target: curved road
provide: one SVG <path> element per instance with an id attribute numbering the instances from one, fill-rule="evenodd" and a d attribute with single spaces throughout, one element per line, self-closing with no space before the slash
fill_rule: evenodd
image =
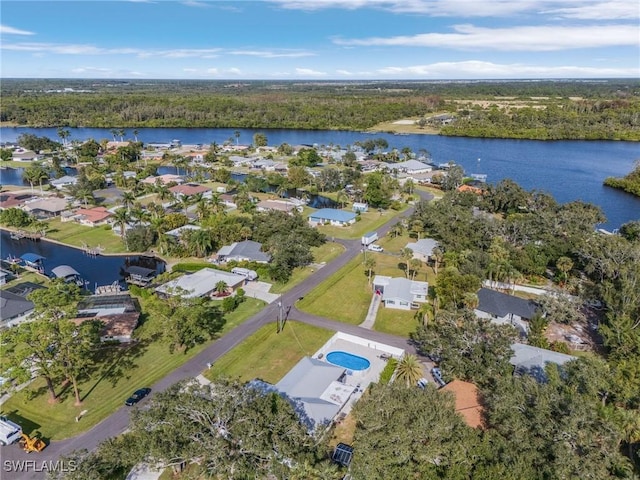
<path id="1" fill-rule="evenodd" d="M 0 476 L 3 480 L 26 479 L 46 479 L 47 471 L 62 455 L 67 455 L 73 451 L 81 449 L 93 450 L 105 439 L 119 435 L 128 428 L 130 408 L 123 406 L 87 432 L 73 438 L 51 443 L 43 452 L 31 455 L 23 452 L 17 444 L 0 449 L 2 468 Z M 294 304 L 299 299 L 337 271 L 362 251 L 360 240 L 336 240 L 345 247 L 345 251 L 337 258 L 282 295 L 281 300 L 284 307 L 290 307 L 288 317 L 306 323 L 334 331 L 340 331 L 401 348 L 411 352 L 416 351 L 407 339 L 312 315 L 297 309 Z M 264 325 L 276 321 L 279 310 L 275 302 L 268 305 L 261 311 L 213 343 L 200 353 L 166 376 L 152 387 L 153 392 L 166 390 L 172 385 L 185 379 L 195 377 L 207 368 L 206 364 L 214 362 Z M 400 219 L 399 214 L 376 230 L 380 237 L 384 236 Z M 433 195 L 423 192 L 418 192 L 423 200 L 432 200 Z M 403 212 L 408 216 L 413 212 L 414 206 Z M 29 471 L 19 471 L 21 467 Z"/>

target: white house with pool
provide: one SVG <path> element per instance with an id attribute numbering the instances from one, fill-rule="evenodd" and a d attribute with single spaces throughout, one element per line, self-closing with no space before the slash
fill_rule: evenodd
<path id="1" fill-rule="evenodd" d="M 252 384 L 259 388 L 271 391 L 277 391 L 288 399 L 310 432 L 329 425 L 336 417 L 347 414 L 369 384 L 377 381 L 389 358 L 402 358 L 405 350 L 347 334 L 338 332 L 311 357 L 304 357 L 275 386 L 255 379 Z"/>

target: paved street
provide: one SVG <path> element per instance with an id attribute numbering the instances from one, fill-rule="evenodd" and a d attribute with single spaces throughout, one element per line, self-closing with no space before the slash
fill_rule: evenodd
<path id="1" fill-rule="evenodd" d="M 16 445 L 4 447 L 0 450 L 2 469 L 0 476 L 3 480 L 26 479 L 46 479 L 46 471 L 35 471 L 42 462 L 55 462 L 61 456 L 79 449 L 95 449 L 99 443 L 108 438 L 119 435 L 126 430 L 129 422 L 129 408 L 123 406 L 92 429 L 74 438 L 52 443 L 42 452 L 37 454 L 26 454 Z M 331 330 L 340 331 L 405 349 L 411 352 L 415 351 L 406 339 L 309 314 L 295 309 L 295 302 L 341 268 L 361 252 L 362 247 L 359 240 L 335 240 L 345 246 L 345 250 L 340 256 L 282 295 L 282 302 L 285 310 L 290 307 L 288 318 Z M 172 385 L 185 379 L 195 377 L 207 368 L 207 363 L 213 363 L 264 325 L 271 322 L 275 323 L 277 316 L 277 305 L 273 303 L 266 306 L 263 310 L 211 344 L 209 347 L 175 370 L 151 387 L 153 392 L 163 391 Z M 28 460 L 35 463 L 36 469 L 32 468 L 27 472 L 8 471 L 9 461 Z M 397 215 L 377 230 L 380 237 L 384 236 L 394 224 L 401 219 Z M 432 195 L 421 192 L 422 199 L 431 200 Z M 407 216 L 413 212 L 413 206 L 402 214 Z"/>

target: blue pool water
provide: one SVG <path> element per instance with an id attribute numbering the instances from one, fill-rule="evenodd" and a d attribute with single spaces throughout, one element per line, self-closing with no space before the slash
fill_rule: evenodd
<path id="1" fill-rule="evenodd" d="M 342 351 L 332 351 L 326 355 L 326 360 L 330 363 L 350 370 L 357 371 L 365 370 L 369 368 L 370 364 L 369 360 L 360 356 Z"/>

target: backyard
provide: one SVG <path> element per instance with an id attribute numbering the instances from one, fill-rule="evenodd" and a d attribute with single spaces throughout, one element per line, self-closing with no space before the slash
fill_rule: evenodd
<path id="1" fill-rule="evenodd" d="M 404 203 L 401 211 L 389 210 L 383 210 L 380 212 L 373 210 L 360 214 L 360 220 L 347 227 L 327 225 L 322 225 L 317 227 L 319 231 L 325 234 L 330 238 L 333 237 L 345 239 L 357 239 L 366 233 L 375 230 L 383 225 L 392 218 L 400 214 L 410 206 Z M 343 211 L 351 211 L 348 208 Z"/>
<path id="2" fill-rule="evenodd" d="M 286 322 L 284 329 L 281 333 L 277 333 L 275 322 L 264 326 L 232 350 L 216 361 L 212 368 L 204 372 L 205 377 L 211 380 L 222 377 L 239 380 L 243 382 L 257 378 L 273 384 L 277 383 L 293 366 L 305 356 L 312 356 L 335 332 L 290 320 Z"/>
<path id="3" fill-rule="evenodd" d="M 103 253 L 123 253 L 127 252 L 124 243 L 119 235 L 115 234 L 110 225 L 91 227 L 85 226 L 73 221 L 67 222 L 61 222 L 59 218 L 48 221 L 49 228 L 46 234 L 46 238 L 67 244 L 72 246 L 81 247 L 86 246 L 94 248 L 99 247 L 104 248 Z"/>
<path id="4" fill-rule="evenodd" d="M 81 382 L 79 386 L 83 404 L 78 407 L 74 405 L 74 395 L 70 385 L 56 388 L 61 398 L 58 403 L 52 404 L 47 402 L 48 398 L 43 379 L 38 379 L 28 387 L 16 393 L 2 405 L 3 414 L 20 424 L 26 433 L 33 434 L 36 430 L 46 440 L 59 440 L 71 437 L 89 429 L 123 406 L 124 400 L 136 389 L 152 385 L 206 348 L 211 342 L 203 344 L 189 350 L 185 353 L 169 353 L 168 345 L 160 341 L 143 341 L 127 347 L 113 347 L 105 348 L 98 369 L 92 377 Z M 248 299 L 233 312 L 226 315 L 227 321 L 220 335 L 222 335 L 257 313 L 264 307 L 265 303 L 255 299 Z M 140 327 L 140 334 L 144 338 L 144 331 L 152 326 L 153 318 Z M 86 409 L 86 413 L 77 423 L 74 418 Z"/>

